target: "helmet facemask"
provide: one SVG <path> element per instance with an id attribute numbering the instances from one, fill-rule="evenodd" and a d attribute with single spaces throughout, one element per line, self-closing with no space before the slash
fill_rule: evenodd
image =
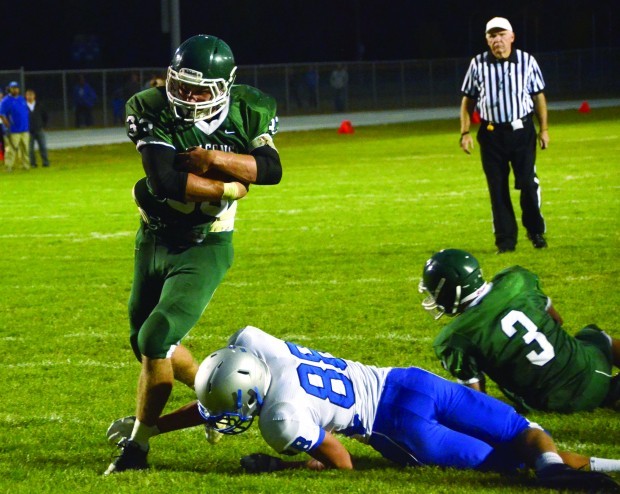
<path id="1" fill-rule="evenodd" d="M 177 71 L 170 66 L 168 70 L 166 85 L 166 93 L 173 112 L 176 117 L 184 121 L 193 123 L 213 118 L 224 110 L 229 102 L 230 91 L 236 76 L 236 65 L 231 71 L 228 80 L 222 78 L 214 79 L 205 79 L 202 72 L 187 68 L 182 68 Z M 187 101 L 182 93 L 207 94 L 209 98 L 204 101 Z"/>
<path id="2" fill-rule="evenodd" d="M 459 306 L 466 301 L 465 299 L 461 301 L 461 286 L 457 285 L 455 288 L 455 293 L 454 302 L 452 306 L 449 310 L 445 307 L 437 303 L 437 298 L 439 298 L 441 291 L 445 283 L 445 278 L 442 278 L 438 284 L 436 289 L 432 294 L 426 287 L 421 279 L 418 287 L 419 293 L 426 293 L 427 295 L 421 303 L 424 309 L 432 315 L 435 320 L 439 319 L 445 314 L 452 316 L 459 312 Z"/>
<path id="3" fill-rule="evenodd" d="M 198 407 L 200 415 L 206 420 L 206 426 L 220 433 L 234 435 L 244 432 L 251 426 L 255 417 L 263 403 L 263 399 L 260 394 L 257 388 L 254 389 L 255 400 L 249 404 L 249 406 L 243 404 L 242 393 L 241 389 L 238 390 L 236 408 L 236 412 L 225 412 L 217 414 L 212 414 L 198 401 Z"/>

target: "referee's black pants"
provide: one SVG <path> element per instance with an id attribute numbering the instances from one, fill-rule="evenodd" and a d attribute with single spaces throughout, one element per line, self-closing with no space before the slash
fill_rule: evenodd
<path id="1" fill-rule="evenodd" d="M 483 169 L 486 175 L 492 208 L 495 243 L 499 249 L 514 249 L 517 243 L 518 229 L 514 211 L 510 196 L 509 182 L 510 166 L 511 164 L 515 178 L 515 188 L 520 190 L 520 204 L 522 212 L 522 222 L 529 235 L 541 234 L 545 232 L 545 223 L 540 211 L 541 200 L 539 182 L 535 169 L 536 147 L 536 131 L 531 115 L 526 118 L 522 129 L 513 130 L 511 126 L 494 124 L 494 128 L 490 130 L 487 122 L 482 122 L 477 135 L 477 139 L 480 146 Z"/>

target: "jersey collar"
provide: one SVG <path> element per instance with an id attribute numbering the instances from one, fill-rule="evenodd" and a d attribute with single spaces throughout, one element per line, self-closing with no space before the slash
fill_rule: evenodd
<path id="1" fill-rule="evenodd" d="M 487 63 L 501 63 L 505 61 L 508 61 L 512 63 L 517 63 L 518 61 L 516 51 L 513 47 L 510 54 L 506 59 L 499 59 L 494 56 L 491 50 L 487 50 Z"/>
<path id="2" fill-rule="evenodd" d="M 467 308 L 473 307 L 481 302 L 482 300 L 492 288 L 493 284 L 492 282 L 486 282 L 473 294 L 475 298 L 472 301 Z"/>
<path id="3" fill-rule="evenodd" d="M 219 114 L 217 119 L 209 121 L 203 120 L 196 123 L 195 126 L 205 134 L 210 135 L 215 132 L 226 118 L 228 114 L 230 103 L 230 98 L 225 106 Z"/>

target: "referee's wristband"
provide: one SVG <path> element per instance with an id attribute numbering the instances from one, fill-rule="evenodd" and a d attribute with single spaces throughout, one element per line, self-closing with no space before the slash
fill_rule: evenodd
<path id="1" fill-rule="evenodd" d="M 465 136 L 466 135 L 471 133 L 468 131 L 466 131 L 461 133 L 461 137 Z"/>

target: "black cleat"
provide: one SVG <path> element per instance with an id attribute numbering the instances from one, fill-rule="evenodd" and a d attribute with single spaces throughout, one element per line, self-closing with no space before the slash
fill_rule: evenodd
<path id="1" fill-rule="evenodd" d="M 565 464 L 554 464 L 544 468 L 537 472 L 538 484 L 543 487 L 559 490 L 582 492 L 594 494 L 616 494 L 620 493 L 620 485 L 615 482 L 611 477 L 601 472 L 594 472 L 574 469 Z"/>
<path id="2" fill-rule="evenodd" d="M 544 237 L 543 234 L 528 234 L 528 237 L 531 241 L 534 248 L 539 249 L 545 248 L 548 246 L 547 242 Z"/>
<path id="3" fill-rule="evenodd" d="M 499 246 L 497 252 L 496 250 L 496 254 L 502 254 L 515 251 L 515 247 L 513 246 Z"/>
<path id="4" fill-rule="evenodd" d="M 104 475 L 109 475 L 114 473 L 118 473 L 129 470 L 143 470 L 148 468 L 147 458 L 148 452 L 143 450 L 138 444 L 125 438 L 119 442 L 117 446 L 122 449 L 121 453 L 117 456 L 104 473 Z"/>

